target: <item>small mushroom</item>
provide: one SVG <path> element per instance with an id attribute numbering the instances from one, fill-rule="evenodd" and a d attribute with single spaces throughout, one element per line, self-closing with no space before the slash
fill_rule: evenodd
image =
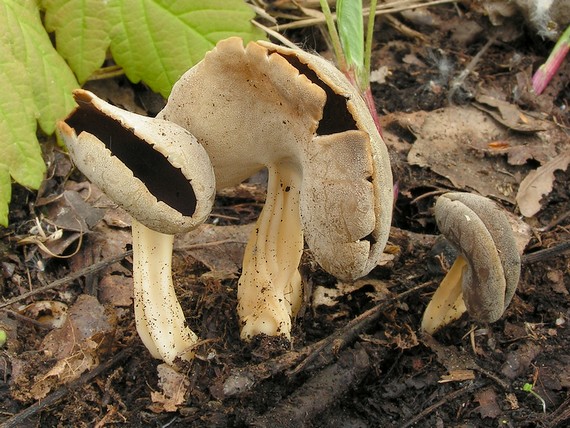
<path id="1" fill-rule="evenodd" d="M 215 194 L 215 181 L 212 168 L 206 153 L 189 132 L 172 123 L 130 113 L 106 103 L 88 91 L 78 90 L 73 94 L 79 106 L 65 120 L 58 123 L 58 128 L 77 167 L 110 198 L 132 215 L 133 251 L 134 304 L 137 330 L 143 342 L 153 356 L 172 365 L 177 357 L 187 360 L 193 357 L 192 348 L 198 337 L 188 328 L 172 283 L 171 266 L 174 234 L 190 230 L 203 222 L 210 213 Z"/>
<path id="2" fill-rule="evenodd" d="M 521 265 L 520 257 L 510 224 L 504 212 L 488 198 L 468 193 L 446 193 L 439 198 L 435 206 L 436 221 L 441 232 L 458 250 L 460 254 L 436 291 L 425 311 L 421 329 L 432 335 L 440 328 L 457 319 L 466 311 L 476 320 L 482 322 L 495 322 L 501 317 L 513 297 L 519 280 Z"/>
<path id="3" fill-rule="evenodd" d="M 364 102 L 347 80 L 332 64 L 318 56 L 264 42 L 250 43 L 245 48 L 239 38 L 230 38 L 221 42 L 176 83 L 166 106 L 159 117 L 178 124 L 190 131 L 205 148 L 211 159 L 219 189 L 236 185 L 265 167 L 269 174 L 266 202 L 246 247 L 238 292 L 238 312 L 242 325 L 241 336 L 246 339 L 261 333 L 290 336 L 291 320 L 301 304 L 302 286 L 298 269 L 305 239 L 315 258 L 324 269 L 341 279 L 353 279 L 367 274 L 377 263 L 387 241 L 391 221 L 392 201 L 392 178 L 387 150 Z"/>

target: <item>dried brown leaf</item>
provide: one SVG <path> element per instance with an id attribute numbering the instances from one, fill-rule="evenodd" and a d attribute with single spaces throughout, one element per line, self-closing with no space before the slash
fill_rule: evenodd
<path id="1" fill-rule="evenodd" d="M 196 229 L 186 234 L 177 235 L 175 242 L 175 251 L 187 251 L 193 257 L 205 265 L 212 271 L 222 271 L 231 274 L 237 274 L 242 264 L 244 249 L 254 224 L 231 226 L 216 226 L 209 224 L 203 224 Z"/>
<path id="2" fill-rule="evenodd" d="M 176 371 L 171 367 L 165 364 L 160 364 L 157 368 L 159 379 L 158 383 L 162 390 L 162 392 L 155 391 L 151 392 L 151 397 L 153 404 L 149 406 L 152 411 L 156 413 L 169 412 L 173 412 L 177 411 L 179 406 L 185 402 L 185 396 L 190 384 L 188 377 L 182 373 Z"/>
<path id="3" fill-rule="evenodd" d="M 411 128 L 417 138 L 408 154 L 408 162 L 412 165 L 429 168 L 438 174 L 449 179 L 457 189 L 468 190 L 473 189 L 485 196 L 493 196 L 514 203 L 516 184 L 515 171 L 508 173 L 511 169 L 504 156 L 479 156 L 486 153 L 482 148 L 488 148 L 489 142 L 504 140 L 509 137 L 506 129 L 479 110 L 472 107 L 449 107 L 427 113 L 421 112 L 417 114 L 426 119 L 420 126 Z M 411 121 L 406 116 L 399 121 L 403 124 Z"/>
<path id="4" fill-rule="evenodd" d="M 563 153 L 528 174 L 523 180 L 520 185 L 516 198 L 517 203 L 522 214 L 526 217 L 531 217 L 540 211 L 541 207 L 540 201 L 542 197 L 550 193 L 553 187 L 553 183 L 555 179 L 554 172 L 557 170 L 566 170 L 570 162 L 570 153 Z"/>
<path id="5" fill-rule="evenodd" d="M 480 405 L 478 409 L 477 409 L 483 418 L 497 418 L 501 414 L 501 410 L 499 405 L 497 401 L 498 397 L 496 393 L 492 387 L 489 387 L 475 393 L 475 399 Z"/>
<path id="6" fill-rule="evenodd" d="M 486 95 L 478 95 L 476 99 L 478 103 L 472 103 L 475 107 L 487 113 L 500 123 L 509 128 L 521 132 L 534 132 L 546 129 L 548 125 L 544 121 L 535 119 L 522 112 L 517 106 L 508 102 Z"/>

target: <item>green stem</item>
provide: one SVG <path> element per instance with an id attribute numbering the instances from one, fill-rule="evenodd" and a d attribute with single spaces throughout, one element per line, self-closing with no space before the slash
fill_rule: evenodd
<path id="1" fill-rule="evenodd" d="M 371 60 L 372 44 L 374 27 L 375 17 L 375 12 L 376 8 L 377 0 L 371 0 L 370 5 L 368 19 L 365 42 L 364 63 L 364 69 L 363 71 L 364 75 L 361 79 L 362 90 L 365 91 L 369 86 L 369 81 L 371 69 Z"/>
<path id="2" fill-rule="evenodd" d="M 537 398 L 541 403 L 542 404 L 543 412 L 546 413 L 546 404 L 544 399 L 537 393 L 533 390 L 533 385 L 529 383 L 525 383 L 523 386 L 522 390 L 531 394 Z"/>
<path id="3" fill-rule="evenodd" d="M 328 0 L 320 0 L 321 8 L 325 16 L 325 19 L 335 55 L 337 60 L 338 66 L 341 71 L 346 74 L 348 70 L 348 68 L 345 57 L 343 51 L 342 46 L 339 35 L 337 31 L 333 17 L 327 1 Z"/>

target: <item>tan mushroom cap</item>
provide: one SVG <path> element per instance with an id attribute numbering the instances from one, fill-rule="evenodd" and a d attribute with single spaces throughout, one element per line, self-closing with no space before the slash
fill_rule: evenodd
<path id="1" fill-rule="evenodd" d="M 176 124 L 135 114 L 110 105 L 86 90 L 76 90 L 74 96 L 79 105 L 65 120 L 58 123 L 58 128 L 78 168 L 95 184 L 116 203 L 122 207 L 140 222 L 149 228 L 165 234 L 173 234 L 189 230 L 202 223 L 209 215 L 215 195 L 215 180 L 212 167 L 206 152 L 189 132 Z"/>
<path id="2" fill-rule="evenodd" d="M 503 211 L 488 198 L 468 193 L 447 193 L 439 198 L 435 207 L 435 215 L 439 229 L 450 242 L 458 248 L 467 264 L 463 270 L 462 285 L 463 299 L 468 312 L 474 319 L 484 322 L 493 322 L 499 320 L 513 297 L 519 280 L 521 264 L 511 226 Z"/>
<path id="3" fill-rule="evenodd" d="M 393 193 L 391 172 L 387 150 L 362 99 L 342 74 L 331 64 L 317 56 L 265 42 L 251 43 L 244 47 L 240 38 L 231 38 L 221 42 L 197 65 L 188 71 L 175 85 L 166 107 L 159 116 L 180 125 L 189 130 L 207 150 L 215 171 L 218 189 L 236 185 L 265 166 L 296 165 L 302 177 L 300 193 L 300 213 L 307 242 L 321 266 L 335 276 L 348 279 L 365 275 L 375 266 L 387 241 L 391 219 Z"/>
<path id="4" fill-rule="evenodd" d="M 306 67 L 304 73 L 309 74 L 309 69 L 314 75 L 311 80 L 326 90 L 328 97 L 332 99 L 331 90 L 337 103 L 346 102 L 346 122 L 354 121 L 350 130 L 348 124 L 338 128 L 339 117 L 335 108 L 325 106 L 324 115 L 312 145 L 310 159 L 314 159 L 327 167 L 318 169 L 308 167 L 307 190 L 301 197 L 301 213 L 305 228 L 305 239 L 323 268 L 339 278 L 349 280 L 364 276 L 375 267 L 383 251 L 389 235 L 392 213 L 393 194 L 392 175 L 388 152 L 366 105 L 353 86 L 333 64 L 321 57 L 301 50 L 294 50 L 260 40 L 259 44 L 288 58 L 296 58 L 298 68 Z M 319 135 L 320 128 L 331 128 L 323 131 L 326 135 Z"/>

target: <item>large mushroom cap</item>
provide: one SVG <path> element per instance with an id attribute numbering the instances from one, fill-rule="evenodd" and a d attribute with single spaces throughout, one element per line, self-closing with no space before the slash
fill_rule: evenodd
<path id="1" fill-rule="evenodd" d="M 241 39 L 234 37 L 219 42 L 213 50 L 207 53 L 204 59 L 185 73 L 174 86 L 166 106 L 157 116 L 187 128 L 207 150 L 216 173 L 217 185 L 219 189 L 237 185 L 264 167 L 281 159 L 290 159 L 298 163 L 301 155 L 300 146 L 309 144 L 317 128 L 326 98 L 324 91 L 296 69 L 281 55 L 270 55 L 269 51 L 256 43 L 251 43 L 244 47 Z"/>
<path id="2" fill-rule="evenodd" d="M 308 147 L 309 159 L 321 168 L 306 168 L 307 177 L 305 190 L 301 196 L 301 211 L 305 232 L 305 238 L 320 265 L 330 273 L 342 279 L 351 280 L 365 275 L 375 267 L 383 251 L 389 235 L 392 214 L 393 192 L 391 168 L 388 151 L 365 103 L 354 87 L 333 64 L 321 57 L 301 50 L 288 48 L 261 41 L 260 45 L 283 56 L 314 83 L 325 91 L 327 98 L 315 137 Z"/>
<path id="3" fill-rule="evenodd" d="M 318 56 L 264 42 L 250 43 L 245 47 L 239 38 L 230 38 L 219 43 L 201 62 L 186 73 L 176 84 L 161 117 L 179 124 L 192 132 L 207 150 L 216 173 L 218 188 L 236 185 L 263 167 L 281 163 L 296 164 L 302 177 L 300 192 L 300 209 L 306 241 L 320 265 L 335 276 L 348 279 L 363 276 L 375 266 L 387 241 L 391 219 L 393 191 L 388 153 L 363 100 L 339 70 Z"/>
<path id="4" fill-rule="evenodd" d="M 192 229 L 205 220 L 211 209 L 215 194 L 215 180 L 212 167 L 206 152 L 189 132 L 178 125 L 162 120 L 145 117 L 122 110 L 107 103 L 86 90 L 76 90 L 74 95 L 79 105 L 64 121 L 58 123 L 58 128 L 76 164 L 83 173 L 116 203 L 121 206 L 140 222 L 149 228 L 167 234 L 173 234 Z"/>

